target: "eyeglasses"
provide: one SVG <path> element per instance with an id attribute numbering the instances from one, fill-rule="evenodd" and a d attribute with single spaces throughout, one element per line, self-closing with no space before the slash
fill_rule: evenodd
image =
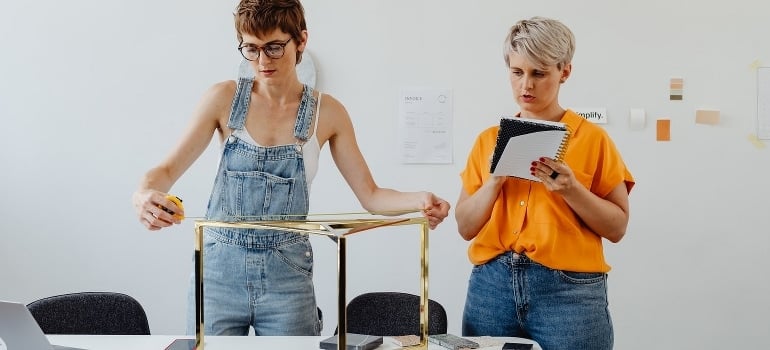
<path id="1" fill-rule="evenodd" d="M 283 57 L 285 52 L 285 46 L 293 39 L 290 38 L 284 42 L 272 42 L 265 45 L 261 47 L 255 45 L 249 44 L 243 44 L 242 42 L 238 49 L 242 55 L 246 60 L 253 61 L 259 59 L 260 53 L 263 52 L 271 59 L 279 59 Z"/>

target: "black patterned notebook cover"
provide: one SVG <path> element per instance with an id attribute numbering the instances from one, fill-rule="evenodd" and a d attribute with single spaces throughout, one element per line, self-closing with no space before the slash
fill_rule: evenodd
<path id="1" fill-rule="evenodd" d="M 570 131 L 564 123 L 517 117 L 503 117 L 500 121 L 500 128 L 498 132 L 496 145 L 491 164 L 490 171 L 493 175 L 504 176 L 512 176 L 534 181 L 541 181 L 530 173 L 531 163 L 541 157 L 549 157 L 561 161 L 567 148 L 570 136 Z"/>

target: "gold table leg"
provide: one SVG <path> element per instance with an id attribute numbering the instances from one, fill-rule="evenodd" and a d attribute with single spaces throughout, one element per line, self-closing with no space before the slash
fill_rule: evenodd
<path id="1" fill-rule="evenodd" d="M 337 256 L 338 268 L 338 333 L 337 350 L 346 350 L 346 338 L 347 331 L 346 308 L 346 238 L 342 236 L 337 239 L 337 248 L 338 252 Z"/>
<path id="2" fill-rule="evenodd" d="M 421 260 L 420 289 L 420 349 L 428 349 L 428 329 L 429 323 L 428 318 L 429 314 L 428 281 L 429 281 L 428 274 L 428 240 L 429 228 L 426 221 L 420 226 L 421 234 Z"/>
<path id="3" fill-rule="evenodd" d="M 197 225 L 196 223 L 195 230 L 195 291 L 196 313 L 195 319 L 196 327 L 196 335 L 195 350 L 204 350 L 204 303 L 203 294 L 204 290 L 203 285 L 203 226 Z"/>

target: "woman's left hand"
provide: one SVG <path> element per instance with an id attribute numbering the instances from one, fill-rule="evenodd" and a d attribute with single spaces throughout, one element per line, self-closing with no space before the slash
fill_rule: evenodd
<path id="1" fill-rule="evenodd" d="M 535 177 L 539 178 L 549 191 L 556 192 L 561 192 L 572 188 L 577 181 L 572 170 L 566 163 L 557 161 L 551 158 L 544 157 L 532 162 L 531 173 Z"/>
<path id="2" fill-rule="evenodd" d="M 445 200 L 429 192 L 424 192 L 424 196 L 422 199 L 422 213 L 428 220 L 430 229 L 435 229 L 448 215 L 450 204 Z"/>

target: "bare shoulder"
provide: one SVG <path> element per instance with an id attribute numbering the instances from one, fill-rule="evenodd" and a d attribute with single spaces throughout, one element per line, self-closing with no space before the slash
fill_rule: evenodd
<path id="1" fill-rule="evenodd" d="M 231 80 L 226 80 L 212 85 L 206 92 L 204 95 L 204 100 L 215 101 L 225 100 L 229 103 L 233 98 L 237 89 L 237 85 L 235 81 Z"/>
<path id="2" fill-rule="evenodd" d="M 331 95 L 327 94 L 323 94 L 321 101 L 318 129 L 318 138 L 321 146 L 328 140 L 336 139 L 341 135 L 349 135 L 353 129 L 349 114 L 341 102 Z"/>
<path id="3" fill-rule="evenodd" d="M 220 120 L 221 125 L 221 118 L 226 118 L 229 113 L 236 90 L 236 85 L 235 81 L 229 80 L 214 84 L 205 91 L 199 102 L 196 113 L 198 114 L 199 118 Z"/>
<path id="4" fill-rule="evenodd" d="M 321 99 L 321 113 L 324 118 L 329 118 L 348 117 L 348 114 L 343 104 L 333 96 L 329 94 L 324 93 Z"/>

